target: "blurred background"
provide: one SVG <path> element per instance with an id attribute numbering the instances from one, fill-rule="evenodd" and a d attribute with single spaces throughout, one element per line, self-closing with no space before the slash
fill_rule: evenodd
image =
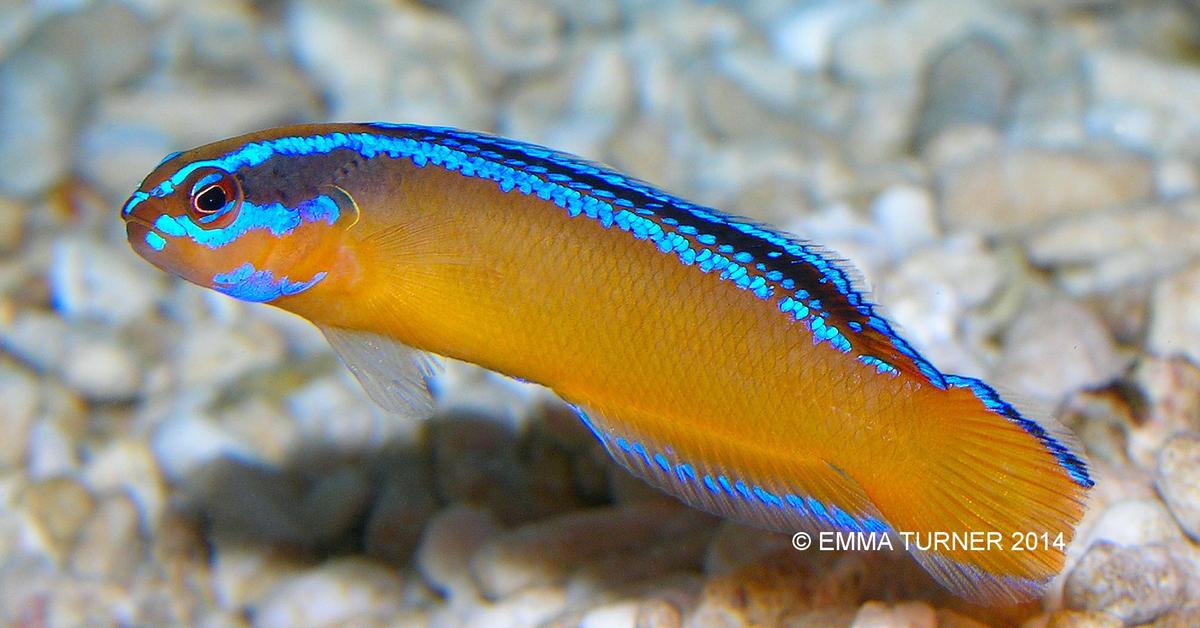
<path id="1" fill-rule="evenodd" d="M 1200 625 L 1200 110 L 1200 8 L 1185 1 L 1047 0 L 781 1 L 522 0 L 0 1 L 0 623 L 19 625 L 174 625 L 787 626 Z M 542 143 L 604 161 L 685 197 L 771 222 L 852 258 L 911 341 L 943 370 L 988 378 L 1060 416 L 1084 441 L 1099 482 L 1064 573 L 1043 602 L 1005 611 L 974 609 L 946 595 L 904 556 L 792 551 L 787 537 L 745 528 L 681 507 L 614 468 L 569 411 L 548 392 L 453 363 L 437 382 L 438 413 L 420 424 L 376 411 L 309 325 L 265 306 L 249 305 L 176 281 L 136 258 L 127 247 L 117 208 L 166 153 L 273 125 L 323 120 L 375 120 L 460 126 Z"/>

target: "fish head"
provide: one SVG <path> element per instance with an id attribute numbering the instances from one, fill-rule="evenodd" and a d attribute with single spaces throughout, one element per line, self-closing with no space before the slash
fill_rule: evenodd
<path id="1" fill-rule="evenodd" d="M 358 209 L 352 197 L 334 183 L 334 172 L 328 163 L 305 164 L 301 155 L 263 154 L 266 143 L 261 133 L 220 142 L 169 156 L 150 173 L 121 209 L 130 245 L 140 256 L 161 269 L 196 284 L 250 302 L 272 302 L 303 293 L 326 279 L 336 263 L 339 235 L 358 221 Z"/>

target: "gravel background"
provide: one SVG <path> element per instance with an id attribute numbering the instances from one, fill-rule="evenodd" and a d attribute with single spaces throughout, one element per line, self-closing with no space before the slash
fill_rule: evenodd
<path id="1" fill-rule="evenodd" d="M 616 626 L 792 625 L 1039 626 L 1200 625 L 1200 9 L 1195 2 L 1074 0 L 759 1 L 539 0 L 346 1 L 0 0 L 0 623 L 28 626 L 74 624 Z M 683 508 L 613 468 L 568 410 L 546 392 L 453 363 L 439 382 L 438 414 L 415 425 L 377 412 L 309 325 L 266 307 L 242 304 L 169 278 L 131 254 L 117 214 L 119 204 L 165 153 L 279 123 L 328 119 L 437 123 L 493 131 L 597 158 L 692 199 L 772 222 L 841 251 L 856 262 L 910 340 L 945 371 L 984 376 L 1052 409 L 1083 438 L 1099 482 L 1064 575 L 1042 604 L 997 611 L 968 607 L 942 593 L 905 556 L 795 552 L 785 537 L 751 530 Z"/>

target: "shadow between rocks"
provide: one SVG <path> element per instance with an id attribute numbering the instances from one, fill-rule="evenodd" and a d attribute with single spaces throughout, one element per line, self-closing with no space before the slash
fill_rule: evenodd
<path id="1" fill-rule="evenodd" d="M 497 601 L 531 586 L 561 586 L 580 609 L 605 601 L 635 598 L 667 603 L 687 614 L 712 607 L 730 610 L 755 621 L 772 623 L 830 608 L 852 610 L 867 601 L 922 600 L 977 615 L 977 610 L 945 593 L 904 553 L 799 552 L 791 548 L 789 536 L 744 527 L 695 511 L 653 491 L 621 488 L 637 481 L 607 460 L 599 445 L 567 409 L 547 406 L 520 431 L 487 416 L 461 412 L 438 414 L 423 424 L 415 438 L 353 448 L 318 440 L 303 442 L 279 467 L 227 456 L 208 463 L 172 487 L 172 507 L 195 522 L 212 553 L 224 546 L 259 546 L 315 564 L 332 557 L 365 556 L 404 571 L 415 569 L 414 554 L 433 517 L 451 505 L 464 504 L 489 512 L 500 525 L 499 534 L 475 549 L 469 568 L 483 599 Z M 444 598 L 453 593 L 426 578 L 425 584 Z"/>

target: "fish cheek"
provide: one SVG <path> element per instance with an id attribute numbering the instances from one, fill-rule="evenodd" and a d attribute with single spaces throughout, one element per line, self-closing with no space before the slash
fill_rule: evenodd
<path id="1" fill-rule="evenodd" d="M 164 249 L 160 252 L 156 251 L 150 256 L 143 255 L 149 261 L 164 271 L 203 287 L 211 287 L 211 269 L 217 262 L 215 253 L 185 236 L 174 236 L 168 238 Z"/>
<path id="2" fill-rule="evenodd" d="M 270 235 L 260 231 L 250 231 L 238 238 L 217 246 L 212 246 L 199 243 L 187 237 L 178 237 L 169 242 L 167 251 L 171 254 L 162 256 L 161 267 L 191 282 L 206 288 L 216 288 L 214 277 L 237 268 L 247 263 L 261 265 L 269 256 L 274 245 L 273 239 Z"/>

